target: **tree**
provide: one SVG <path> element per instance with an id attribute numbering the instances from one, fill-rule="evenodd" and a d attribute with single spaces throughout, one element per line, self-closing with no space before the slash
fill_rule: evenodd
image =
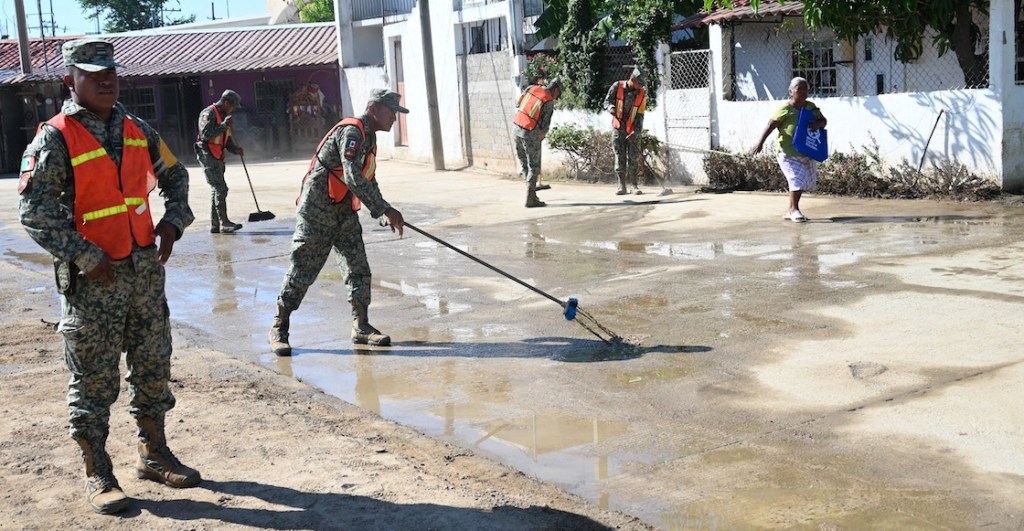
<path id="1" fill-rule="evenodd" d="M 810 29 L 831 28 L 839 39 L 854 41 L 861 36 L 883 29 L 896 44 L 894 56 L 897 60 L 908 62 L 919 58 L 923 52 L 925 37 L 930 37 L 940 56 L 953 50 L 968 87 L 987 86 L 988 78 L 987 51 L 980 53 L 975 52 L 981 38 L 981 31 L 974 19 L 975 14 L 987 16 L 990 2 L 985 0 L 804 0 L 804 22 Z M 734 0 L 704 0 L 704 9 L 709 11 L 715 7 L 732 7 Z M 752 7 L 757 10 L 762 0 L 751 0 Z"/>
<path id="2" fill-rule="evenodd" d="M 329 22 L 335 20 L 334 0 L 298 0 L 297 5 L 301 22 Z"/>
<path id="3" fill-rule="evenodd" d="M 566 7 L 567 18 L 559 33 L 559 60 L 562 65 L 564 80 L 567 91 L 566 101 L 572 106 L 594 109 L 599 109 L 603 107 L 604 90 L 600 85 L 607 45 L 607 37 L 596 26 L 590 0 L 569 0 Z"/>
<path id="4" fill-rule="evenodd" d="M 545 10 L 534 24 L 538 29 L 537 38 L 559 35 L 559 49 L 569 92 L 586 97 L 565 102 L 596 110 L 603 108 L 603 98 L 607 87 L 601 85 L 605 51 L 611 38 L 623 40 L 629 45 L 636 64 L 648 74 L 648 91 L 655 94 L 660 81 L 656 73 L 656 46 L 670 41 L 673 16 L 677 14 L 687 16 L 693 14 L 704 4 L 704 0 L 545 0 Z"/>
<path id="5" fill-rule="evenodd" d="M 164 20 L 169 11 L 165 11 L 164 7 L 168 0 L 78 0 L 79 5 L 85 10 L 90 12 L 89 18 L 96 17 L 102 12 L 106 12 L 106 22 L 104 26 L 104 31 L 112 33 L 194 22 L 195 15 Z"/>

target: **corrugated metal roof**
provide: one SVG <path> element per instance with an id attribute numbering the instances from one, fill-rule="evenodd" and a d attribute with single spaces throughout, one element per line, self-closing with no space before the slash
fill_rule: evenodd
<path id="1" fill-rule="evenodd" d="M 786 1 L 785 3 L 769 0 L 762 1 L 756 14 L 750 4 L 750 0 L 736 0 L 733 8 L 716 10 L 711 13 L 699 13 L 686 18 L 673 26 L 672 30 L 686 29 L 738 20 L 770 17 L 775 16 L 789 16 L 802 14 L 804 6 L 802 1 Z"/>
<path id="2" fill-rule="evenodd" d="M 175 31 L 166 29 L 149 33 L 113 34 L 98 37 L 114 43 L 116 60 L 125 67 L 118 69 L 121 77 L 179 76 L 218 73 L 256 71 L 271 69 L 335 65 L 338 59 L 335 23 L 284 25 L 238 29 Z M 62 78 L 65 72 L 60 51 L 61 44 L 81 36 L 64 36 L 46 39 L 45 48 L 39 39 L 31 39 L 29 44 L 33 74 L 21 75 L 20 58 L 17 40 L 0 40 L 0 71 L 10 71 L 16 74 L 0 78 L 0 84 L 15 84 L 28 81 L 57 80 Z"/>

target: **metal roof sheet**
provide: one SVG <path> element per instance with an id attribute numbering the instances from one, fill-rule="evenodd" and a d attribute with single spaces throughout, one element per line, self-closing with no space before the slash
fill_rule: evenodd
<path id="1" fill-rule="evenodd" d="M 673 26 L 672 30 L 686 29 L 738 20 L 761 18 L 776 16 L 789 16 L 802 14 L 804 6 L 801 1 L 787 1 L 783 3 L 776 0 L 766 0 L 761 2 L 756 13 L 750 5 L 750 0 L 736 0 L 733 8 L 716 10 L 710 13 L 698 13 L 684 19 Z"/>
<path id="2" fill-rule="evenodd" d="M 335 23 L 322 23 L 211 30 L 176 31 L 167 29 L 147 33 L 113 34 L 97 36 L 114 44 L 116 60 L 125 67 L 118 69 L 121 77 L 178 76 L 331 65 L 338 61 Z M 0 40 L 0 71 L 12 73 L 4 78 L 0 73 L 0 84 L 16 84 L 29 81 L 60 80 L 65 73 L 60 48 L 64 42 L 83 36 L 61 36 L 44 40 L 30 39 L 29 46 L 33 72 L 27 75 L 22 74 L 17 40 Z"/>

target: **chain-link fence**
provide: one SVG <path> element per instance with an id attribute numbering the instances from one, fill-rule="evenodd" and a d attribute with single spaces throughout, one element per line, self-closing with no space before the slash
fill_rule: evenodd
<path id="1" fill-rule="evenodd" d="M 853 43 L 837 40 L 831 30 L 813 32 L 805 27 L 801 17 L 784 17 L 777 21 L 750 21 L 734 22 L 723 25 L 724 48 L 733 52 L 725 58 L 725 98 L 736 101 L 777 100 L 788 98 L 788 83 L 794 76 L 808 79 L 811 97 L 867 96 L 888 93 L 901 93 L 988 87 L 987 37 L 989 25 L 988 17 L 979 15 L 976 21 L 982 30 L 972 60 L 964 54 L 964 64 L 958 61 L 957 54 L 950 50 L 940 56 L 931 34 L 922 40 L 923 52 L 917 60 L 905 63 L 895 59 L 896 43 L 881 33 L 864 35 Z"/>
<path id="2" fill-rule="evenodd" d="M 666 136 L 665 141 L 668 175 L 671 181 L 689 184 L 706 183 L 708 178 L 703 169 L 703 160 L 711 145 L 711 55 L 709 49 L 672 53 L 667 57 L 666 70 L 669 74 L 664 81 L 665 87 L 663 106 L 665 119 Z"/>

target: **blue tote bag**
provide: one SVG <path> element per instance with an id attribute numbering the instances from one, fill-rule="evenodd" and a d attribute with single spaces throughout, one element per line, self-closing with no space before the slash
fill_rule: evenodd
<path id="1" fill-rule="evenodd" d="M 809 131 L 809 124 L 816 119 L 814 112 L 803 108 L 800 113 L 793 141 L 794 148 L 799 152 L 819 162 L 826 160 L 828 156 L 828 150 L 827 131 L 823 128 L 813 131 Z"/>

